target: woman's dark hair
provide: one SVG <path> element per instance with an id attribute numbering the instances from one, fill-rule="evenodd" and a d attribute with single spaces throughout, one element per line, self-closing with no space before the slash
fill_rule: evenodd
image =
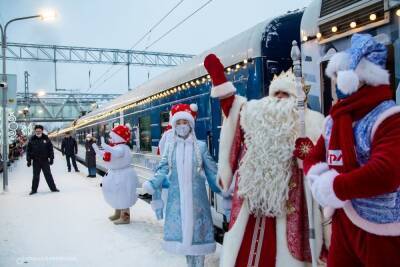
<path id="1" fill-rule="evenodd" d="M 43 130 L 44 129 L 42 125 L 35 125 L 34 130 L 39 129 Z"/>

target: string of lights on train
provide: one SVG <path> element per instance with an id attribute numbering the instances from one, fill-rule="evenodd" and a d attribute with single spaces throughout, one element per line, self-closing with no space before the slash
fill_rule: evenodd
<path id="1" fill-rule="evenodd" d="M 339 26 L 335 25 L 331 27 L 331 32 L 334 34 L 341 32 L 339 31 L 344 32 L 347 30 L 353 30 L 357 28 L 358 26 L 357 21 L 351 21 L 348 26 L 349 27 L 343 28 L 344 27 L 340 28 Z M 306 42 L 310 40 L 315 39 L 322 40 L 324 36 L 323 35 L 321 32 L 315 33 L 317 34 L 313 36 L 311 35 L 307 35 L 307 33 L 302 31 L 302 37 L 301 37 L 303 42 Z M 369 19 L 370 23 L 372 23 L 376 21 L 378 19 L 378 15 L 375 13 L 373 13 L 369 15 Z M 396 16 L 400 17 L 400 9 L 397 9 L 395 13 L 397 15 Z"/>
<path id="2" fill-rule="evenodd" d="M 150 96 L 138 101 L 126 105 L 113 110 L 108 111 L 82 120 L 77 124 L 73 126 L 64 129 L 54 134 L 57 135 L 74 130 L 90 123 L 96 121 L 106 118 L 112 115 L 117 114 L 128 109 L 134 108 L 142 105 L 151 103 L 152 102 L 172 95 L 176 93 L 196 87 L 211 81 L 210 75 L 206 75 L 181 84 Z M 253 64 L 255 60 L 249 59 L 242 60 L 243 61 L 225 68 L 225 71 L 228 75 L 241 69 L 246 69 L 248 64 Z"/>

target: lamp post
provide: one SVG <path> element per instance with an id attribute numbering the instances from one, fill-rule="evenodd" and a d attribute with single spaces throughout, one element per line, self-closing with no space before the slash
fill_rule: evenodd
<path id="1" fill-rule="evenodd" d="M 14 22 L 23 20 L 41 18 L 39 19 L 45 20 L 55 18 L 56 13 L 48 10 L 41 14 L 37 15 L 15 18 L 10 20 L 6 23 L 4 27 L 0 24 L 1 40 L 2 51 L 3 81 L 1 84 L 2 89 L 2 135 L 3 147 L 2 151 L 3 155 L 3 191 L 7 191 L 8 181 L 8 170 L 7 165 L 8 157 L 7 148 L 8 144 L 7 123 L 7 93 L 8 85 L 7 87 L 6 64 L 6 59 L 7 37 L 7 29 L 10 24 Z"/>

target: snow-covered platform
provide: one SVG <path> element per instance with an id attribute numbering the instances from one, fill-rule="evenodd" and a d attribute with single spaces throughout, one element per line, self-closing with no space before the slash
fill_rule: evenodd
<path id="1" fill-rule="evenodd" d="M 164 252 L 161 247 L 162 239 L 162 222 L 156 220 L 149 204 L 139 199 L 137 203 L 131 210 L 131 224 L 116 226 L 106 218 L 114 211 L 104 202 L 100 187 L 101 177 L 95 178 L 86 178 L 87 170 L 84 166 L 78 163 L 81 173 L 68 173 L 65 160 L 56 150 L 55 161 L 52 170 L 56 185 L 62 191 L 58 193 L 50 193 L 42 174 L 37 194 L 29 196 L 32 176 L 32 169 L 27 167 L 24 158 L 13 164 L 13 169 L 9 176 L 9 192 L 0 194 L 0 266 L 10 267 L 15 266 L 30 266 L 45 267 L 49 266 L 84 267 L 112 267 L 136 266 L 157 267 L 186 266 L 185 258 L 179 255 L 175 255 Z M 218 253 L 206 257 L 206 266 L 218 266 Z"/>

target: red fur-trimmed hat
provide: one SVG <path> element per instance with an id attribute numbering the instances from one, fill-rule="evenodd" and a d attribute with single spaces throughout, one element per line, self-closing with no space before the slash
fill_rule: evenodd
<path id="1" fill-rule="evenodd" d="M 129 142 L 131 138 L 131 133 L 128 127 L 124 125 L 118 125 L 112 129 L 112 133 L 113 132 L 123 139 L 125 142 Z"/>
<path id="2" fill-rule="evenodd" d="M 194 128 L 195 123 L 194 121 L 197 116 L 198 107 L 197 104 L 176 104 L 178 105 L 174 105 L 171 109 L 171 114 L 170 123 L 172 127 L 173 128 L 174 128 L 177 121 L 181 119 L 188 120 L 191 126 L 193 130 Z"/>

